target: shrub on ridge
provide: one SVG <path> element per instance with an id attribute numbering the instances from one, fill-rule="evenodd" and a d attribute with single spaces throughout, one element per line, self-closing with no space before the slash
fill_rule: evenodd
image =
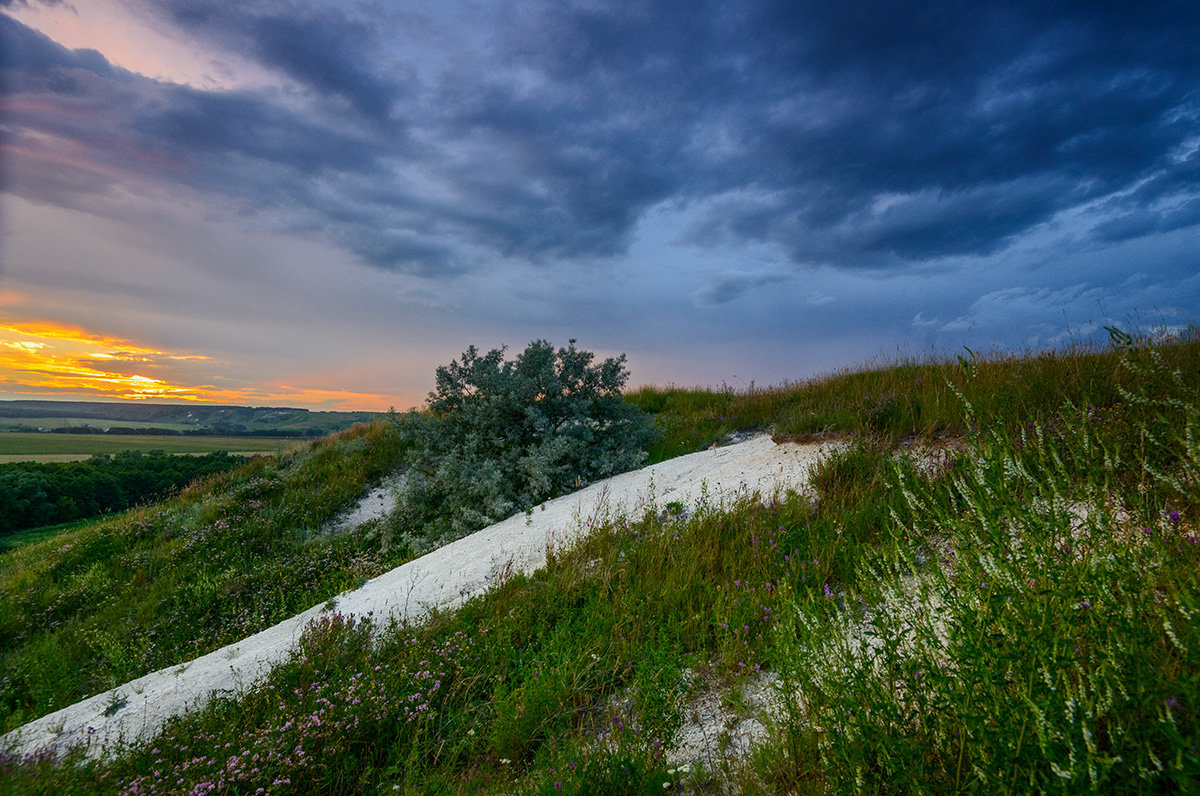
<path id="1" fill-rule="evenodd" d="M 407 514 L 434 535 L 467 533 L 583 485 L 640 466 L 655 432 L 648 415 L 623 400 L 621 392 L 628 378 L 624 355 L 595 363 L 595 354 L 575 348 L 575 341 L 557 349 L 544 339 L 530 343 L 515 359 L 506 360 L 503 347 L 482 354 L 472 345 L 459 359 L 436 369 L 436 390 L 430 394 L 425 413 L 410 412 L 399 419 L 402 429 L 415 441 L 402 502 Z"/>

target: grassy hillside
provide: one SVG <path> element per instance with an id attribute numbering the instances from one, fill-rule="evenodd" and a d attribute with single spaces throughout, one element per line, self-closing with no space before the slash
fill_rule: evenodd
<path id="1" fill-rule="evenodd" d="M 835 792 L 1196 792 L 1200 778 L 1200 340 L 1155 345 L 1118 338 L 1116 349 L 917 363 L 752 392 L 645 389 L 630 398 L 657 413 L 667 433 L 656 458 L 699 447 L 728 432 L 757 427 L 781 435 L 850 434 L 852 445 L 819 468 L 811 495 L 760 496 L 724 511 L 701 505 L 662 515 L 618 519 L 553 557 L 546 569 L 474 598 L 462 609 L 414 627 L 377 627 L 332 615 L 311 627 L 293 657 L 260 686 L 173 722 L 163 736 L 112 761 L 0 760 L 0 792 L 159 793 L 516 793 Z M 338 499 L 330 497 L 304 521 L 272 524 L 312 481 L 301 454 L 260 498 L 248 471 L 141 516 L 77 531 L 88 561 L 42 582 L 39 568 L 64 566 L 83 550 L 44 547 L 4 575 L 2 595 L 41 593 L 34 583 L 90 585 L 95 567 L 113 584 L 134 582 L 141 564 L 200 535 L 205 557 L 231 556 L 221 539 L 250 540 L 211 523 L 252 511 L 264 541 L 275 527 L 306 527 Z M 710 754 L 683 767 L 669 756 L 675 730 L 688 718 L 697 695 L 716 688 L 730 722 L 749 711 L 742 686 L 768 682 L 778 697 L 775 718 L 754 754 L 738 755 L 718 738 Z M 385 444 L 386 430 L 364 431 L 306 455 L 327 463 Z M 0 635 L 51 633 L 58 615 L 42 611 L 0 628 Z M 221 567 L 203 567 L 195 605 L 230 592 Z M 65 639 L 38 650 L 18 673 L 63 653 Z M 282 544 L 259 552 L 259 567 L 274 568 Z M 91 612 L 76 605 L 73 622 L 87 623 Z M 147 539 L 137 560 L 122 551 Z M 135 530 L 155 521 L 158 535 Z"/>
<path id="2" fill-rule="evenodd" d="M 408 551 L 383 535 L 324 537 L 317 532 L 322 523 L 397 465 L 401 444 L 388 421 L 376 422 L 194 484 L 176 498 L 81 527 L 6 553 L 0 561 L 0 724 L 5 730 L 145 673 L 203 654 L 268 626 L 402 562 Z"/>
<path id="3" fill-rule="evenodd" d="M 0 554 L 8 551 L 56 537 L 72 530 L 76 530 L 91 524 L 93 520 L 86 519 L 23 530 L 0 536 Z"/>
<path id="4" fill-rule="evenodd" d="M 777 387 L 745 391 L 647 387 L 631 393 L 627 399 L 658 416 L 666 435 L 650 453 L 653 462 L 705 447 L 733 432 L 747 430 L 769 431 L 780 438 L 807 439 L 847 433 L 878 436 L 892 443 L 907 437 L 963 436 L 980 417 L 991 423 L 1044 423 L 1056 416 L 1064 403 L 1110 407 L 1123 402 L 1121 391 L 1137 388 L 1138 376 L 1122 366 L 1123 355 L 1112 346 L 1076 345 L 1066 350 L 1019 353 L 968 354 L 961 357 L 904 360 L 881 367 L 847 371 Z M 1193 342 L 1157 347 L 1172 367 L 1190 375 L 1200 372 L 1200 346 Z"/>

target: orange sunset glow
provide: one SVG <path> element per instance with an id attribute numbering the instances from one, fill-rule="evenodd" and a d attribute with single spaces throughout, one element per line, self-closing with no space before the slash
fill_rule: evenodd
<path id="1" fill-rule="evenodd" d="M 332 408 L 386 410 L 395 402 L 387 396 L 330 389 L 285 385 L 251 386 L 237 389 L 219 388 L 212 385 L 184 383 L 170 373 L 172 364 L 191 361 L 212 362 L 210 357 L 188 352 L 169 352 L 78 328 L 47 323 L 0 323 L 0 390 L 11 395 L 57 398 L 188 401 L 209 403 L 266 405 L 271 404 L 312 405 Z"/>

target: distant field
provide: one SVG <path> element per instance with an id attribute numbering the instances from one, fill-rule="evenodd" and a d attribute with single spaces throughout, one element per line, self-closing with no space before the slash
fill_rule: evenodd
<path id="1" fill-rule="evenodd" d="M 149 404 L 138 402 L 101 402 L 33 400 L 0 400 L 0 429 L 35 430 L 39 428 L 92 425 L 98 428 L 168 429 L 182 431 L 204 429 L 214 434 L 250 432 L 268 435 L 278 432 L 310 437 L 322 436 L 382 417 L 384 413 L 364 411 L 309 411 L 301 408 L 228 406 L 197 404 Z"/>
<path id="2" fill-rule="evenodd" d="M 173 454 L 202 454 L 222 450 L 232 454 L 276 453 L 295 443 L 294 440 L 274 438 L 135 435 L 110 436 L 82 434 L 26 433 L 0 433 L 0 463 L 20 461 L 66 461 L 86 459 L 95 454 L 111 454 L 126 450 L 148 451 L 159 450 Z"/>
<path id="3" fill-rule="evenodd" d="M 198 424 L 165 421 L 157 422 L 134 420 L 117 420 L 77 417 L 46 416 L 46 417 L 0 418 L 0 427 L 19 427 L 33 430 L 40 428 L 80 427 L 90 425 L 99 428 L 143 428 L 150 426 L 180 431 L 195 430 Z"/>

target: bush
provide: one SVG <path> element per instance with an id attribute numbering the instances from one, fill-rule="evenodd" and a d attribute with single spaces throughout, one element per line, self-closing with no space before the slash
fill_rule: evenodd
<path id="1" fill-rule="evenodd" d="M 436 370 L 436 390 L 430 394 L 426 413 L 409 412 L 398 420 L 414 444 L 402 505 L 409 517 L 430 533 L 460 535 L 477 529 L 596 480 L 640 466 L 655 435 L 649 416 L 623 400 L 621 392 L 628 378 L 624 355 L 594 364 L 594 354 L 575 348 L 575 340 L 557 350 L 546 340 L 533 341 L 515 360 L 505 360 L 503 347 L 481 355 L 473 345 L 457 360 Z"/>

